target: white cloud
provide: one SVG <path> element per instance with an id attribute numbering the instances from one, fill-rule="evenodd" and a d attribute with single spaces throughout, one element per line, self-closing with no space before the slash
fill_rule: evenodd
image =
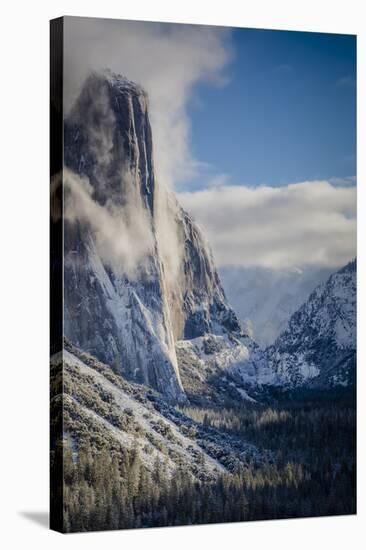
<path id="1" fill-rule="evenodd" d="M 210 188 L 202 191 L 179 193 L 179 199 L 183 205 L 204 228 L 208 236 L 218 265 L 257 266 L 276 268 L 286 268 L 308 266 L 340 266 L 356 255 L 356 188 L 335 186 L 326 181 L 315 181 L 292 184 L 284 187 L 271 187 L 263 186 L 255 188 L 240 186 L 226 186 Z"/>
<path id="2" fill-rule="evenodd" d="M 131 278 L 135 277 L 138 269 L 144 266 L 145 262 L 154 251 L 154 241 L 151 229 L 151 221 L 148 216 L 148 212 L 136 195 L 128 200 L 124 207 L 116 206 L 111 200 L 102 206 L 92 198 L 93 189 L 86 177 L 82 178 L 66 168 L 63 175 L 64 181 L 64 211 L 65 219 L 72 224 L 76 222 L 82 223 L 92 234 L 99 254 L 103 261 L 117 272 L 126 274 Z M 122 177 L 127 178 L 126 173 Z"/>
<path id="3" fill-rule="evenodd" d="M 192 157 L 189 146 L 189 122 L 186 109 L 194 84 L 200 81 L 209 81 L 219 85 L 225 81 L 223 70 L 231 56 L 230 31 L 224 28 L 199 26 L 96 19 L 67 17 L 65 21 L 64 54 L 64 68 L 65 105 L 67 112 L 75 100 L 88 73 L 108 68 L 123 75 L 141 85 L 148 92 L 150 118 L 153 132 L 155 165 L 157 176 L 172 188 L 174 182 L 190 177 L 196 172 L 199 162 Z"/>

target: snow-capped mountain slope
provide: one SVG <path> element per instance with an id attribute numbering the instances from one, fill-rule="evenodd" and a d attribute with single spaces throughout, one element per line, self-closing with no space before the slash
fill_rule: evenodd
<path id="1" fill-rule="evenodd" d="M 64 181 L 65 185 L 65 252 L 64 289 L 65 300 L 64 327 L 65 336 L 73 343 L 108 364 L 117 366 L 126 377 L 153 387 L 173 401 L 185 401 L 185 395 L 180 376 L 175 347 L 176 340 L 198 338 L 206 334 L 225 335 L 235 334 L 237 346 L 250 355 L 252 342 L 245 335 L 233 310 L 229 307 L 216 270 L 209 246 L 201 230 L 177 202 L 173 194 L 167 192 L 154 175 L 152 137 L 148 114 L 148 99 L 141 88 L 123 77 L 107 72 L 103 74 L 92 74 L 87 80 L 75 105 L 65 121 Z"/>
<path id="2" fill-rule="evenodd" d="M 166 403 L 156 392 L 144 386 L 128 382 L 94 357 L 76 348 L 66 341 L 64 350 L 51 358 L 51 406 L 56 420 L 62 406 L 62 433 L 64 438 L 70 440 L 75 453 L 86 443 L 99 449 L 102 444 L 110 452 L 138 449 L 140 458 L 148 469 L 152 471 L 157 460 L 165 465 L 167 477 L 173 476 L 182 463 L 193 476 L 199 479 L 213 479 L 221 473 L 233 470 L 238 461 L 245 464 L 250 460 L 260 461 L 271 459 L 271 453 L 239 438 L 224 433 L 196 422 Z"/>
<path id="3" fill-rule="evenodd" d="M 284 270 L 255 267 L 224 266 L 219 269 L 219 274 L 229 302 L 235 310 L 241 321 L 253 338 L 261 347 L 265 348 L 274 343 L 275 339 L 284 331 L 291 316 L 306 300 L 317 285 L 327 280 L 334 270 L 327 268 L 318 268 L 288 269 Z"/>
<path id="4" fill-rule="evenodd" d="M 270 366 L 280 378 L 284 386 L 297 387 L 305 384 L 312 387 L 325 388 L 354 385 L 355 379 L 356 343 L 356 259 L 329 277 L 327 281 L 316 288 L 302 307 L 292 315 L 287 328 L 266 352 Z"/>

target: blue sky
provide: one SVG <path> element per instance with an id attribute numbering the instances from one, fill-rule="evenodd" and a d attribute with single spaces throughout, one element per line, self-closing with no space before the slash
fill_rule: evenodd
<path id="1" fill-rule="evenodd" d="M 356 37 L 344 35 L 247 29 L 234 29 L 231 36 L 233 56 L 225 71 L 228 80 L 225 86 L 197 83 L 187 109 L 191 126 L 190 147 L 195 158 L 208 165 L 200 169 L 196 177 L 179 185 L 181 190 L 195 190 L 205 187 L 212 180 L 231 185 L 259 185 L 282 186 L 294 182 L 355 176 L 356 169 Z"/>

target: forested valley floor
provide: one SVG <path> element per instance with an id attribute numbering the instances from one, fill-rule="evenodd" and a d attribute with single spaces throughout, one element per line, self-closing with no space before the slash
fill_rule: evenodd
<path id="1" fill-rule="evenodd" d="M 68 440 L 63 440 L 64 470 L 64 531 L 68 532 L 113 529 L 197 524 L 332 515 L 352 514 L 356 512 L 356 416 L 353 399 L 340 399 L 328 402 L 323 399 L 318 401 L 284 403 L 276 406 L 249 404 L 225 409 L 186 407 L 181 412 L 205 426 L 211 426 L 272 451 L 274 459 L 264 464 L 253 460 L 246 465 L 238 462 L 230 472 L 221 473 L 215 479 L 201 480 L 194 477 L 182 460 L 174 476 L 169 475 L 164 461 L 156 459 L 152 469 L 148 469 L 140 458 L 139 449 L 121 449 L 95 448 L 85 437 L 76 454 Z M 56 449 L 53 458 L 54 462 L 60 459 Z"/>

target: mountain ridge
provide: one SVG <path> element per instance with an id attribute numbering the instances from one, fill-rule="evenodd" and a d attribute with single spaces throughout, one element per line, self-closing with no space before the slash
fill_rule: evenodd
<path id="1" fill-rule="evenodd" d="M 317 286 L 308 299 L 292 316 L 286 329 L 266 351 L 267 358 L 274 371 L 278 373 L 284 385 L 294 387 L 304 385 L 317 388 L 355 385 L 356 339 L 356 278 L 357 264 L 356 258 L 329 277 L 327 281 Z"/>

